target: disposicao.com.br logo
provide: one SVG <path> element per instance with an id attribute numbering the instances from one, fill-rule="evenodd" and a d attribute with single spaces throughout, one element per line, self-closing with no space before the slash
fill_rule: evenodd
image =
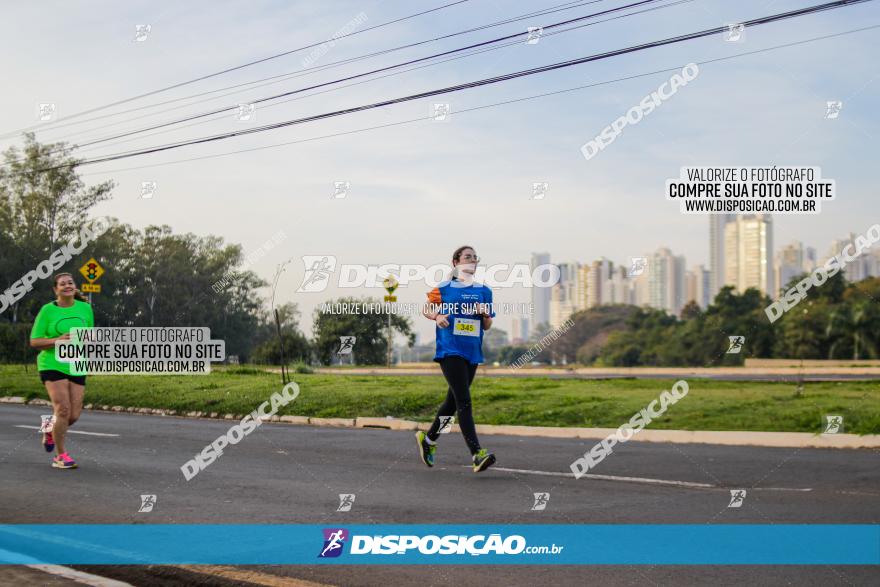
<path id="1" fill-rule="evenodd" d="M 499 533 L 468 535 L 453 534 L 447 535 L 405 535 L 352 535 L 344 528 L 323 529 L 323 546 L 317 558 L 337 558 L 343 553 L 346 542 L 350 537 L 349 555 L 405 555 L 409 554 L 432 555 L 464 555 L 479 556 L 483 555 L 560 554 L 565 546 L 557 545 L 529 546 L 522 535 L 514 534 L 504 537 Z"/>
<path id="2" fill-rule="evenodd" d="M 424 282 L 430 287 L 435 287 L 448 280 L 454 268 L 448 264 L 437 264 L 428 266 L 415 264 L 385 264 L 379 265 L 357 264 L 344 264 L 337 266 L 337 257 L 330 255 L 307 255 L 302 257 L 304 268 L 303 279 L 297 293 L 311 293 L 324 291 L 336 275 L 336 288 L 383 287 L 383 281 L 390 275 L 394 275 L 398 283 L 403 286 L 413 282 Z M 534 267 L 524 263 L 510 264 L 477 265 L 472 279 L 491 288 L 512 287 L 518 285 L 525 287 L 549 288 L 560 281 L 561 272 L 558 266 L 553 264 L 541 264 Z"/>

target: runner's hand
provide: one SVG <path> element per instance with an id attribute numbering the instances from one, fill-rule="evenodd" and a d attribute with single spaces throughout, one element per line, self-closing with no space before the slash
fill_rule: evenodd
<path id="1" fill-rule="evenodd" d="M 445 328 L 449 326 L 448 315 L 438 314 L 435 321 L 440 328 Z"/>
<path id="2" fill-rule="evenodd" d="M 63 341 L 70 340 L 70 334 L 68 333 L 66 334 L 64 334 L 56 338 L 55 340 Z"/>

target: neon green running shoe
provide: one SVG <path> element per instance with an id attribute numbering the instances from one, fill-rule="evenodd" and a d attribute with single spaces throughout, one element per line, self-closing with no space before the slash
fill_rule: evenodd
<path id="1" fill-rule="evenodd" d="M 418 431 L 415 436 L 417 440 L 421 459 L 428 467 L 434 467 L 434 457 L 436 450 L 436 444 L 431 444 L 427 442 L 427 437 L 426 433 L 422 431 Z"/>
<path id="2" fill-rule="evenodd" d="M 480 449 L 477 453 L 473 455 L 473 469 L 475 473 L 484 471 L 496 462 L 496 458 L 494 454 L 490 453 L 485 449 Z"/>

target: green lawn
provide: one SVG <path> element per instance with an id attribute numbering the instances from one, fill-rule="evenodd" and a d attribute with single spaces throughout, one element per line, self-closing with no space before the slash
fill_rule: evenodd
<path id="1" fill-rule="evenodd" d="M 725 382 L 702 379 L 689 379 L 690 393 L 649 426 L 653 429 L 786 431 L 821 432 L 825 414 L 843 414 L 846 433 L 880 434 L 880 381 L 859 381 L 832 383 L 806 383 L 799 397 L 794 383 Z M 672 385 L 672 380 L 628 379 L 588 380 L 532 378 L 476 377 L 473 390 L 476 423 L 545 426 L 618 427 Z M 88 381 L 86 403 L 240 414 L 248 414 L 280 387 L 280 375 L 249 368 L 218 369 L 206 376 L 91 376 Z M 431 420 L 446 391 L 445 383 L 440 376 L 380 376 L 296 374 L 292 378 L 300 385 L 301 395 L 280 414 L 326 417 L 387 416 L 424 422 Z M 0 365 L 0 396 L 47 397 L 33 366 Z"/>

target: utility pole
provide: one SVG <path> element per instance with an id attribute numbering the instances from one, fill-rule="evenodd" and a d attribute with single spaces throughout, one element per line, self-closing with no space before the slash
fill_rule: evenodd
<path id="1" fill-rule="evenodd" d="M 284 346 L 280 318 L 278 310 L 274 306 L 275 294 L 280 277 L 285 267 L 290 262 L 290 258 L 277 266 L 276 274 L 273 281 L 273 285 L 271 303 L 272 311 L 275 317 L 277 333 L 279 338 L 280 351 L 281 371 L 282 385 L 290 383 L 284 350 Z"/>

